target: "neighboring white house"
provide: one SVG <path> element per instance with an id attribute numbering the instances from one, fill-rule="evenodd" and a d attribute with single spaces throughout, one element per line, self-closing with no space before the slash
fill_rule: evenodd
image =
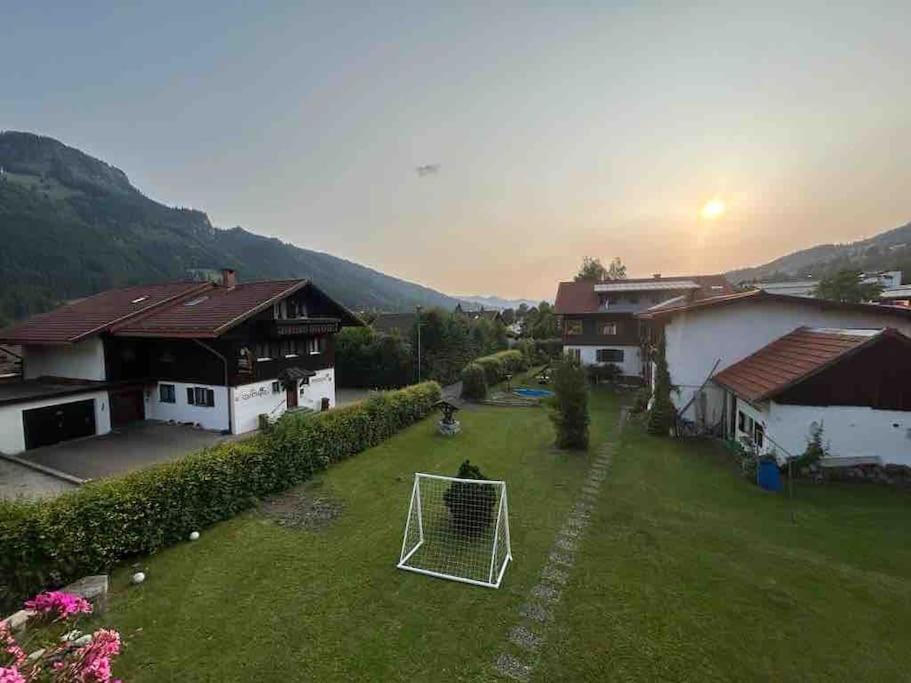
<path id="1" fill-rule="evenodd" d="M 11 454 L 65 440 L 101 434 L 143 419 L 179 422 L 235 434 L 257 429 L 261 414 L 273 420 L 288 410 L 307 408 L 318 411 L 335 406 L 334 338 L 341 326 L 363 324 L 351 313 L 305 279 L 237 283 L 233 271 L 225 269 L 221 282 L 186 282 L 143 285 L 102 292 L 0 331 L 0 342 L 21 345 L 23 377 L 0 379 L 0 452 Z"/>
<path id="2" fill-rule="evenodd" d="M 650 278 L 613 280 L 601 282 L 587 281 L 560 282 L 556 296 L 555 311 L 560 317 L 564 353 L 573 356 L 586 366 L 616 365 L 625 378 L 639 381 L 644 377 L 645 361 L 641 353 L 642 338 L 636 314 L 651 307 L 672 302 L 691 302 L 730 293 L 734 290 L 723 275 L 664 277 L 657 274 Z"/>
<path id="3" fill-rule="evenodd" d="M 861 328 L 874 329 L 890 327 L 911 336 L 911 309 L 871 304 L 844 304 L 812 298 L 778 295 L 756 290 L 676 305 L 657 306 L 638 315 L 650 325 L 653 342 L 663 335 L 665 343 L 665 355 L 672 384 L 678 389 L 671 396 L 682 417 L 707 427 L 720 426 L 725 415 L 724 390 L 709 381 L 713 375 L 748 356 L 778 338 L 800 327 Z"/>
<path id="4" fill-rule="evenodd" d="M 800 280 L 759 282 L 755 283 L 755 287 L 769 293 L 805 297 L 815 297 L 819 281 L 810 278 Z M 902 270 L 884 271 L 866 273 L 862 273 L 860 279 L 862 284 L 878 284 L 885 290 L 891 290 L 895 288 L 899 288 L 902 282 Z"/>
<path id="5" fill-rule="evenodd" d="M 724 392 L 727 415 L 725 434 L 738 440 L 748 439 L 762 452 L 777 454 L 780 462 L 803 453 L 813 432 L 820 429 L 822 441 L 832 458 L 874 458 L 881 464 L 911 465 L 911 338 L 889 328 L 872 330 L 820 328 L 799 328 L 714 375 L 712 382 Z"/>

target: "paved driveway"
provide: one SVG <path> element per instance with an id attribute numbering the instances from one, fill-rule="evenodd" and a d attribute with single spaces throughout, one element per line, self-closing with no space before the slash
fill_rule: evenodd
<path id="1" fill-rule="evenodd" d="M 6 460 L 0 458 L 0 499 L 30 498 L 29 499 L 52 497 L 64 491 L 76 488 L 76 485 L 50 475 L 39 472 L 17 463 Z"/>
<path id="2" fill-rule="evenodd" d="M 134 424 L 107 435 L 76 440 L 22 452 L 18 457 L 85 480 L 101 478 L 125 473 L 159 463 L 175 460 L 189 453 L 235 437 L 198 429 L 188 426 L 149 421 Z"/>

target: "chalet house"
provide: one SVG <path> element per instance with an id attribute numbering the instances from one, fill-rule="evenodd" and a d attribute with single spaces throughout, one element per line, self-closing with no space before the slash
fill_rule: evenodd
<path id="1" fill-rule="evenodd" d="M 237 283 L 234 272 L 226 269 L 220 283 L 185 282 L 136 286 L 103 292 L 0 331 L 0 343 L 22 346 L 23 379 L 0 383 L 0 451 L 12 453 L 77 437 L 103 433 L 136 420 L 150 419 L 197 424 L 203 428 L 237 434 L 257 429 L 260 414 L 272 418 L 297 407 L 324 409 L 335 404 L 334 337 L 341 326 L 363 324 L 352 314 L 306 279 Z"/>
<path id="2" fill-rule="evenodd" d="M 818 428 L 832 458 L 874 458 L 877 464 L 898 464 L 911 466 L 911 339 L 891 328 L 869 330 L 802 327 L 778 339 L 713 376 L 713 382 L 724 390 L 729 411 L 726 433 L 738 440 L 747 438 L 762 452 L 776 453 L 780 460 L 803 453 L 811 434 Z"/>
<path id="3" fill-rule="evenodd" d="M 382 313 L 377 315 L 371 324 L 371 326 L 377 333 L 391 335 L 397 335 L 407 340 L 410 339 L 414 332 L 417 319 L 416 313 Z"/>
<path id="4" fill-rule="evenodd" d="M 584 366 L 614 364 L 620 367 L 624 377 L 638 379 L 645 378 L 646 360 L 641 351 L 640 323 L 635 314 L 662 303 L 687 303 L 734 292 L 733 288 L 723 275 L 676 277 L 664 278 L 657 274 L 651 278 L 618 280 L 598 282 L 593 281 L 559 282 L 554 310 L 561 320 L 564 353 L 574 355 Z"/>
<path id="5" fill-rule="evenodd" d="M 651 352 L 664 340 L 666 361 L 674 391 L 671 396 L 681 418 L 695 423 L 698 429 L 731 436 L 731 421 L 738 410 L 730 388 L 714 381 L 722 372 L 780 338 L 802 328 L 858 329 L 863 330 L 890 328 L 911 337 L 911 309 L 873 304 L 847 304 L 805 297 L 773 294 L 758 289 L 690 302 L 665 302 L 639 314 Z M 840 399 L 862 401 L 852 405 L 865 406 L 867 399 L 859 396 L 855 399 Z M 798 431 L 805 435 L 809 426 L 804 422 Z"/>
<path id="6" fill-rule="evenodd" d="M 478 309 L 473 310 L 463 308 L 459 302 L 453 311 L 456 315 L 460 315 L 466 317 L 471 320 L 475 320 L 484 319 L 494 323 L 504 324 L 502 313 L 500 310 L 492 309 L 486 309 L 482 306 Z"/>

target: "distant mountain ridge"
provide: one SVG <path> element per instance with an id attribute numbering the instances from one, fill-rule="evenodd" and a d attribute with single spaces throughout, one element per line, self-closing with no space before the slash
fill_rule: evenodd
<path id="1" fill-rule="evenodd" d="M 470 296 L 462 295 L 458 295 L 458 299 L 471 305 L 474 310 L 478 308 L 504 310 L 510 308 L 516 309 L 523 303 L 530 307 L 535 307 L 541 302 L 530 299 L 511 299 L 503 298 L 491 295 L 476 295 Z"/>
<path id="2" fill-rule="evenodd" d="M 794 252 L 759 266 L 729 271 L 726 275 L 730 281 L 735 283 L 761 280 L 800 279 L 810 276 L 817 278 L 842 269 L 853 268 L 865 271 L 902 270 L 905 283 L 911 278 L 911 222 L 904 225 L 881 233 L 873 237 L 846 244 L 825 244 Z"/>
<path id="3" fill-rule="evenodd" d="M 166 206 L 143 195 L 120 169 L 51 138 L 26 132 L 0 132 L 0 277 L 0 322 L 44 311 L 64 300 L 85 296 L 109 288 L 141 283 L 186 279 L 190 272 L 228 267 L 236 269 L 241 280 L 299 277 L 309 277 L 350 308 L 390 311 L 411 310 L 414 306 L 454 308 L 459 300 L 434 290 L 331 255 L 295 246 L 236 227 L 224 230 L 213 226 L 203 211 Z"/>

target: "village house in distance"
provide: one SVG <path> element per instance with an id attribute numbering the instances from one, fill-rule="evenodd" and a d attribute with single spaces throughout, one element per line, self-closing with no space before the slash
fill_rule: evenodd
<path id="1" fill-rule="evenodd" d="M 734 292 L 733 288 L 723 275 L 684 276 L 663 278 L 659 273 L 650 278 L 630 279 L 598 282 L 594 281 L 559 282 L 555 304 L 555 313 L 561 318 L 564 353 L 573 356 L 585 366 L 614 364 L 620 368 L 624 379 L 640 381 L 648 376 L 648 360 L 641 351 L 642 334 L 636 314 L 658 305 L 686 303 Z"/>
<path id="2" fill-rule="evenodd" d="M 326 409 L 335 405 L 334 337 L 341 327 L 362 325 L 357 317 L 306 279 L 238 283 L 234 271 L 225 269 L 220 282 L 183 282 L 135 286 L 102 292 L 0 331 L 0 343 L 21 346 L 23 378 L 0 383 L 0 451 L 11 454 L 73 438 L 106 433 L 126 423 L 147 419 L 197 424 L 202 428 L 236 434 L 257 429 L 261 414 L 273 419 L 293 408 Z"/>

